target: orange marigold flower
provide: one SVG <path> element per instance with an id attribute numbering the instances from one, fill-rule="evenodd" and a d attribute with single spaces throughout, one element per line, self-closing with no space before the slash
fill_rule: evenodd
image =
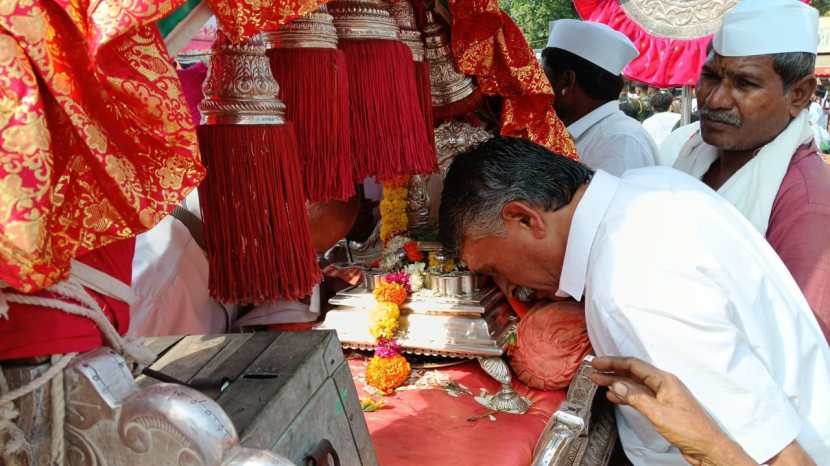
<path id="1" fill-rule="evenodd" d="M 401 355 L 397 355 L 387 358 L 382 358 L 378 356 L 374 356 L 367 365 L 366 372 L 366 382 L 371 386 L 386 394 L 390 393 L 405 382 L 411 373 L 411 368 L 407 360 Z"/>
<path id="2" fill-rule="evenodd" d="M 373 292 L 375 299 L 380 303 L 392 303 L 399 306 L 406 300 L 407 296 L 406 289 L 401 284 L 395 283 L 391 283 L 383 281 L 380 285 L 377 286 Z"/>

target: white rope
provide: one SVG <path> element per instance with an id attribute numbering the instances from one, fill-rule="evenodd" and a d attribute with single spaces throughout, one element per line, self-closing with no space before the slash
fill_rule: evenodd
<path id="1" fill-rule="evenodd" d="M 63 371 L 59 371 L 51 381 L 51 393 L 50 393 L 52 413 L 51 426 L 51 465 L 63 465 L 65 456 L 64 453 L 64 439 L 65 405 L 64 380 Z M 52 362 L 53 366 L 60 361 L 61 356 L 57 355 L 52 355 Z"/>
<path id="2" fill-rule="evenodd" d="M 23 431 L 12 421 L 17 417 L 18 413 L 13 403 L 0 404 L 0 433 L 5 433 L 5 436 L 0 436 L 0 456 L 5 464 L 12 464 L 13 456 L 18 452 L 23 449 L 26 444 L 25 435 Z M 9 392 L 9 388 L 3 371 L 0 367 L 0 395 Z"/>
<path id="3" fill-rule="evenodd" d="M 18 414 L 13 401 L 39 389 L 51 381 L 51 465 L 63 466 L 65 459 L 64 430 L 65 414 L 65 398 L 63 372 L 78 353 L 64 355 L 53 355 L 52 364 L 45 372 L 28 383 L 10 392 L 1 367 L 0 370 L 0 389 L 3 393 L 0 397 L 0 455 L 6 464 L 10 464 L 9 457 L 28 447 L 24 434 L 14 421 Z M 47 291 L 76 302 L 69 302 L 58 299 L 4 292 L 0 289 L 0 317 L 7 317 L 8 303 L 14 303 L 56 309 L 70 314 L 87 318 L 95 322 L 110 347 L 135 365 L 135 369 L 148 365 L 154 360 L 155 356 L 150 350 L 137 342 L 124 340 L 114 327 L 98 303 L 74 276 L 51 287 Z"/>

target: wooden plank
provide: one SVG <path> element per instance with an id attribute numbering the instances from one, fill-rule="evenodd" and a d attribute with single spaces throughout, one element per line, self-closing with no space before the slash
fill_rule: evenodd
<path id="1" fill-rule="evenodd" d="M 377 460 L 363 412 L 360 406 L 360 400 L 349 368 L 345 361 L 334 372 L 333 379 L 342 403 L 361 462 L 362 466 L 378 466 Z"/>
<path id="2" fill-rule="evenodd" d="M 351 435 L 351 431 L 337 390 L 332 380 L 328 378 L 323 385 L 312 395 L 311 400 L 299 414 L 296 419 L 271 449 L 288 458 L 296 464 L 306 464 L 305 457 L 324 439 L 330 441 L 339 457 L 340 463 L 344 465 L 354 466 L 361 465 L 361 460 Z"/>
<path id="3" fill-rule="evenodd" d="M 225 335 L 218 336 L 188 336 L 183 339 L 152 365 L 151 369 L 158 371 L 182 381 L 187 382 L 217 354 L 224 348 L 231 338 Z M 142 388 L 153 385 L 160 382 L 150 377 L 142 376 L 137 379 L 137 384 Z"/>
<path id="4" fill-rule="evenodd" d="M 279 332 L 258 332 L 256 333 L 239 334 L 239 338 L 233 339 L 207 364 L 191 379 L 192 382 L 207 381 L 219 381 L 226 379 L 233 382 L 239 379 L 243 373 L 278 336 Z"/>
<path id="5" fill-rule="evenodd" d="M 146 346 L 157 355 L 157 359 L 161 357 L 173 346 L 185 337 L 180 335 L 178 336 L 146 337 L 143 341 L 145 346 Z"/>
<path id="6" fill-rule="evenodd" d="M 331 334 L 327 332 L 287 332 L 279 334 L 278 338 L 266 349 L 235 383 L 230 386 L 217 400 L 234 423 L 244 447 L 271 449 L 276 442 L 309 400 L 310 395 L 318 389 L 326 378 L 326 369 L 322 364 L 321 354 Z"/>
<path id="7" fill-rule="evenodd" d="M 339 366 L 343 364 L 345 360 L 340 342 L 336 335 L 336 331 L 332 330 L 315 330 L 313 331 L 326 332 L 332 332 L 332 337 L 327 340 L 327 344 L 323 356 L 323 363 L 327 370 L 328 375 L 333 375 Z"/>

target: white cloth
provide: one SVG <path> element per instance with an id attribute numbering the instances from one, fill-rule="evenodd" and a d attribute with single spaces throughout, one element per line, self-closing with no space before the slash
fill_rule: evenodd
<path id="1" fill-rule="evenodd" d="M 151 230 L 137 237 L 133 268 L 133 292 L 136 298 L 131 308 L 131 322 L 128 334 L 136 336 L 152 336 L 225 333 L 236 327 L 287 323 L 314 322 L 319 316 L 321 307 L 319 287 L 315 287 L 311 300 L 311 306 L 300 302 L 281 301 L 257 306 L 237 321 L 238 305 L 224 305 L 209 297 L 209 265 L 205 253 L 192 237 L 188 229 L 176 218 L 168 216 Z M 195 189 L 185 200 L 184 207 L 201 219 L 198 194 Z"/>
<path id="2" fill-rule="evenodd" d="M 700 127 L 699 122 L 694 122 L 688 125 L 682 126 L 672 132 L 659 146 L 657 159 L 658 165 L 672 167 L 675 163 L 682 149 L 692 136 L 699 131 Z"/>
<path id="3" fill-rule="evenodd" d="M 628 171 L 621 179 L 598 171 L 577 207 L 571 225 L 558 294 L 584 300 L 589 337 L 597 355 L 634 356 L 678 376 L 722 428 L 759 464 L 768 460 L 796 439 L 820 466 L 830 464 L 830 349 L 799 287 L 771 247 L 731 205 L 699 181 L 671 168 L 659 167 Z M 657 433 L 649 422 L 629 407 L 617 408 L 618 427 L 626 454 L 635 465 L 686 465 L 679 452 Z"/>
<path id="4" fill-rule="evenodd" d="M 547 47 L 563 49 L 576 55 L 604 69 L 614 75 L 620 75 L 625 67 L 639 55 L 639 51 L 627 36 L 602 23 L 569 19 L 562 19 L 550 22 L 549 27 L 549 36 Z"/>
<path id="5" fill-rule="evenodd" d="M 823 105 L 817 102 L 811 102 L 811 103 L 808 109 L 809 111 L 810 121 L 815 127 L 814 131 L 816 135 L 817 144 L 821 147 L 823 143 L 828 142 L 825 136 L 830 137 L 827 133 L 827 129 L 828 115 L 823 106 Z"/>
<path id="6" fill-rule="evenodd" d="M 619 110 L 619 101 L 614 100 L 599 107 L 572 124 L 567 128 L 575 143 L 580 160 L 589 167 L 595 170 L 601 169 L 617 176 L 630 169 L 656 165 L 657 150 L 653 141 L 646 131 L 638 121 L 629 117 Z"/>
<path id="7" fill-rule="evenodd" d="M 743 0 L 733 9 L 724 15 L 721 27 L 714 36 L 712 44 L 714 49 L 719 55 L 728 57 L 751 56 L 795 52 L 817 53 L 819 42 L 819 14 L 816 9 L 799 0 Z"/>
<path id="8" fill-rule="evenodd" d="M 809 116 L 806 110 L 790 122 L 787 128 L 772 141 L 766 145 L 748 162 L 733 175 L 718 189 L 718 193 L 734 205 L 755 227 L 762 235 L 766 234 L 774 201 L 790 163 L 792 156 L 800 145 L 808 143 L 815 137 L 809 122 Z M 719 150 L 715 147 L 704 143 L 699 131 L 683 147 L 674 167 L 697 178 L 701 179 L 718 158 Z"/>
<path id="9" fill-rule="evenodd" d="M 681 119 L 681 115 L 677 113 L 667 111 L 656 113 L 644 120 L 642 124 L 657 146 L 659 147 L 662 143 L 669 135 L 680 120 Z"/>
<path id="10" fill-rule="evenodd" d="M 275 303 L 260 305 L 238 319 L 235 324 L 234 328 L 244 329 L 245 327 L 292 323 L 306 323 L 316 321 L 320 315 L 321 304 L 320 285 L 314 287 L 310 300 L 310 304 L 306 304 L 300 301 L 282 301 Z"/>
<path id="11" fill-rule="evenodd" d="M 818 103 L 814 101 L 810 103 L 810 106 L 808 107 L 809 115 L 810 122 L 815 125 L 818 125 L 824 112 L 822 106 Z"/>
<path id="12" fill-rule="evenodd" d="M 227 308 L 210 298 L 208 287 L 208 262 L 205 253 L 193 239 L 189 231 L 178 219 L 168 216 L 155 227 L 137 237 L 133 267 L 132 286 L 136 299 L 131 308 L 131 321 L 129 334 L 136 336 L 152 336 L 198 334 L 213 334 L 226 332 L 236 312 L 236 305 Z M 197 193 L 195 189 L 186 199 L 185 207 L 195 215 L 200 216 Z"/>

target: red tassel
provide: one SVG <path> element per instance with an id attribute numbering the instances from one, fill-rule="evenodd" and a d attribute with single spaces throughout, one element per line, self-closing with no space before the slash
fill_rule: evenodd
<path id="1" fill-rule="evenodd" d="M 477 87 L 472 94 L 462 100 L 446 105 L 433 107 L 434 118 L 437 125 L 451 120 L 460 118 L 466 115 L 474 112 L 483 104 L 484 97 Z"/>
<path id="2" fill-rule="evenodd" d="M 415 71 L 410 49 L 401 42 L 388 40 L 340 40 L 339 47 L 346 55 L 348 67 L 351 111 L 352 145 L 355 161 L 355 180 L 360 181 L 369 176 L 377 176 L 382 179 L 403 175 L 411 175 L 436 171 L 437 159 L 434 148 L 428 141 L 424 118 L 421 111 L 415 79 Z"/>
<path id="3" fill-rule="evenodd" d="M 197 130 L 202 156 L 208 175 L 199 190 L 210 265 L 209 286 L 213 297 L 222 302 L 243 304 L 273 302 L 279 299 L 299 299 L 308 295 L 321 276 L 311 244 L 296 142 L 292 125 L 202 125 Z"/>
<path id="4" fill-rule="evenodd" d="M 415 62 L 415 71 L 416 83 L 418 90 L 421 110 L 425 121 L 428 141 L 434 148 L 435 142 L 434 128 L 435 129 L 433 114 L 431 91 L 430 71 L 429 64 L 425 61 L 420 62 Z"/>
<path id="5" fill-rule="evenodd" d="M 350 135 L 348 81 L 345 57 L 342 51 L 336 49 L 289 48 L 269 50 L 269 55 L 273 74 L 280 86 L 280 99 L 287 105 L 287 118 L 295 124 L 297 140 L 303 165 L 306 197 L 313 202 L 324 202 L 332 200 L 347 200 L 355 194 L 354 184 L 352 179 L 353 165 Z"/>

